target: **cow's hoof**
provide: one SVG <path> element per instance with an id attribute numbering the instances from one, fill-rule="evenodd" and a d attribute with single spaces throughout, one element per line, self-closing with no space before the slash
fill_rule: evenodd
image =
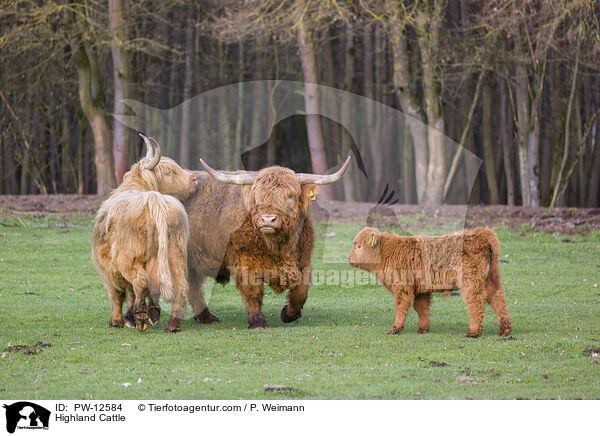
<path id="1" fill-rule="evenodd" d="M 423 334 L 428 333 L 429 329 L 429 327 L 420 327 L 422 328 L 418 328 L 417 333 L 419 334 Z"/>
<path id="2" fill-rule="evenodd" d="M 512 330 L 512 327 L 510 321 L 501 320 L 499 324 L 499 335 L 502 336 L 509 336 Z"/>
<path id="3" fill-rule="evenodd" d="M 135 324 L 138 331 L 143 332 L 147 330 L 149 323 L 149 317 L 147 313 L 146 312 L 143 312 L 135 314 Z"/>
<path id="4" fill-rule="evenodd" d="M 122 321 L 115 321 L 111 320 L 109 323 L 109 327 L 118 328 L 123 328 L 124 326 L 124 322 Z"/>
<path id="5" fill-rule="evenodd" d="M 469 338 L 478 338 L 480 336 L 481 332 L 477 331 L 473 331 L 469 330 L 465 336 Z"/>
<path id="6" fill-rule="evenodd" d="M 392 334 L 398 334 L 403 331 L 403 327 L 393 326 L 390 331 L 389 333 Z"/>
<path id="7" fill-rule="evenodd" d="M 248 329 L 259 330 L 269 327 L 268 326 L 266 319 L 265 319 L 263 314 L 262 313 L 259 315 L 248 319 Z"/>
<path id="8" fill-rule="evenodd" d="M 290 323 L 299 319 L 303 316 L 301 312 L 296 313 L 292 315 L 288 315 L 289 305 L 287 305 L 283 307 L 283 308 L 280 315 L 282 322 L 286 323 Z"/>
<path id="9" fill-rule="evenodd" d="M 135 318 L 133 310 L 129 309 L 125 314 L 124 317 L 124 325 L 127 327 L 131 328 L 135 328 L 136 327 L 135 322 Z"/>
<path id="10" fill-rule="evenodd" d="M 150 307 L 148 310 L 149 322 L 151 326 L 154 326 L 159 323 L 160 320 L 161 310 L 159 307 Z"/>
<path id="11" fill-rule="evenodd" d="M 125 320 L 125 327 L 132 328 L 136 328 L 135 321 L 131 320 Z"/>
<path id="12" fill-rule="evenodd" d="M 180 331 L 181 329 L 181 320 L 179 319 L 170 319 L 167 325 L 164 329 L 165 334 L 166 333 L 175 333 Z"/>
<path id="13" fill-rule="evenodd" d="M 194 316 L 195 321 L 201 324 L 206 324 L 219 323 L 220 319 L 212 314 L 207 307 L 201 312 L 201 313 Z"/>

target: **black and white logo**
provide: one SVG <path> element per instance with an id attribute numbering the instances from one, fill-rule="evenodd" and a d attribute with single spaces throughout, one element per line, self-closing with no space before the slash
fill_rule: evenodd
<path id="1" fill-rule="evenodd" d="M 50 416 L 50 411 L 45 408 L 34 403 L 22 401 L 7 405 L 2 405 L 6 410 L 6 428 L 9 433 L 14 433 L 16 429 L 48 429 Z"/>

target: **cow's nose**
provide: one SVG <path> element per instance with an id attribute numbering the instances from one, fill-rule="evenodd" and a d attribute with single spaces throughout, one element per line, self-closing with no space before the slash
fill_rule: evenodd
<path id="1" fill-rule="evenodd" d="M 262 215 L 261 218 L 262 220 L 265 225 L 273 225 L 277 224 L 278 218 L 278 216 L 274 214 L 271 214 L 267 215 Z"/>

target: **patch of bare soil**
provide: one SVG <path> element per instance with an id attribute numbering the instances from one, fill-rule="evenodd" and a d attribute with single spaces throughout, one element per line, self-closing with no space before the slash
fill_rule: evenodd
<path id="1" fill-rule="evenodd" d="M 23 353 L 27 355 L 33 354 L 37 354 L 43 348 L 51 347 L 53 345 L 50 343 L 43 343 L 42 341 L 38 341 L 35 345 L 18 345 L 10 346 L 4 349 L 4 354 L 10 351 L 19 350 L 24 350 Z"/>
<path id="2" fill-rule="evenodd" d="M 26 195 L 20 196 L 4 195 L 0 195 L 0 211 L 4 212 L 27 213 L 63 213 L 67 212 L 82 213 L 95 213 L 104 198 L 96 195 L 83 195 L 61 194 L 59 195 Z"/>
<path id="3" fill-rule="evenodd" d="M 478 226 L 507 226 L 516 231 L 535 231 L 573 235 L 586 233 L 592 230 L 600 230 L 600 209 L 540 208 L 531 208 L 516 206 L 465 206 L 455 205 L 433 206 L 403 205 L 378 205 L 374 203 L 364 203 L 318 200 L 312 204 L 311 213 L 315 221 L 322 222 L 329 220 L 362 223 L 375 227 L 391 226 L 417 228 L 425 228 L 465 222 L 466 229 Z M 25 196 L 0 196 L 0 214 L 38 214 L 71 212 L 78 213 L 95 213 L 104 198 L 96 195 L 27 195 Z"/>
<path id="4" fill-rule="evenodd" d="M 364 222 L 366 217 L 366 224 L 375 227 L 396 226 L 400 227 L 423 228 L 439 226 L 455 223 L 464 223 L 464 228 L 473 228 L 479 226 L 507 226 L 513 230 L 522 232 L 533 231 L 574 235 L 586 233 L 593 230 L 600 230 L 600 209 L 596 208 L 587 209 L 557 208 L 532 208 L 516 206 L 473 206 L 455 205 L 433 206 L 403 205 L 379 205 L 372 203 L 359 203 L 332 201 L 319 201 L 320 207 L 314 208 L 313 217 L 318 221 L 327 219 L 327 214 L 336 221 Z"/>

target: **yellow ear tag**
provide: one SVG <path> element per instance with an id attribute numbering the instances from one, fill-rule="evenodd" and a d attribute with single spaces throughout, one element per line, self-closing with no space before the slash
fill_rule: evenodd
<path id="1" fill-rule="evenodd" d="M 316 197 L 313 190 L 310 190 L 308 193 L 308 199 L 312 201 L 316 199 Z"/>
<path id="2" fill-rule="evenodd" d="M 371 241 L 370 243 L 370 247 L 374 247 L 375 243 L 375 235 L 372 235 Z"/>

